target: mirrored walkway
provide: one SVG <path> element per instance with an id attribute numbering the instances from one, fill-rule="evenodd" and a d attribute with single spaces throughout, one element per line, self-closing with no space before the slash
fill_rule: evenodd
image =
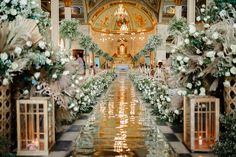
<path id="1" fill-rule="evenodd" d="M 147 111 L 143 105 L 139 103 L 135 92 L 135 88 L 130 80 L 125 76 L 119 76 L 114 82 L 107 94 L 97 106 L 85 127 L 82 130 L 78 137 L 73 153 L 73 157 L 169 157 L 173 156 L 171 150 L 169 146 L 166 142 L 164 137 L 159 131 L 155 124 L 155 119 L 150 115 L 150 111 Z"/>

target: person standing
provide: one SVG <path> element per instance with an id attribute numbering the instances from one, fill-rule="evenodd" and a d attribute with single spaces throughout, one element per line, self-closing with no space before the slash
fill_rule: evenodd
<path id="1" fill-rule="evenodd" d="M 81 74 L 84 75 L 86 74 L 86 66 L 85 61 L 83 57 L 84 57 L 84 51 L 79 49 L 75 49 L 74 51 L 73 49 L 73 54 L 76 60 L 79 64 L 80 69 L 82 69 Z"/>

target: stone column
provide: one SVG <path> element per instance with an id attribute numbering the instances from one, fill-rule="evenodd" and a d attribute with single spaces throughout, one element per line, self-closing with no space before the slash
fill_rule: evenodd
<path id="1" fill-rule="evenodd" d="M 195 7 L 196 3 L 195 0 L 187 0 L 187 20 L 188 24 L 195 24 L 195 17 L 196 19 L 195 14 Z"/>
<path id="2" fill-rule="evenodd" d="M 176 5 L 175 10 L 176 8 L 175 16 L 178 20 L 179 19 L 182 17 L 182 6 L 180 5 Z"/>
<path id="3" fill-rule="evenodd" d="M 166 41 L 168 34 L 168 25 L 163 24 L 159 24 L 158 27 L 157 31 L 158 35 L 162 38 L 162 45 L 158 46 L 156 50 L 156 61 L 160 60 L 164 62 L 166 61 Z"/>
<path id="4" fill-rule="evenodd" d="M 71 13 L 72 9 L 71 11 L 71 6 L 65 6 L 64 9 L 64 13 L 66 21 L 67 20 L 71 20 Z M 65 39 L 65 48 L 67 51 L 71 51 L 71 46 L 72 42 L 71 39 Z"/>
<path id="5" fill-rule="evenodd" d="M 51 0 L 51 22 L 52 26 L 51 35 L 52 41 L 52 45 L 54 49 L 58 47 L 59 45 L 59 0 Z"/>
<path id="6" fill-rule="evenodd" d="M 163 16 L 163 12 L 164 0 L 161 0 L 160 4 L 159 17 L 158 22 L 161 23 L 162 23 Z"/>

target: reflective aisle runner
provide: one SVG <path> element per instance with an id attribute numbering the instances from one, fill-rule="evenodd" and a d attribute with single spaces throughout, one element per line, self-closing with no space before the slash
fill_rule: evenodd
<path id="1" fill-rule="evenodd" d="M 150 115 L 150 111 L 147 111 L 139 102 L 135 94 L 135 89 L 130 80 L 125 76 L 120 76 L 114 82 L 107 94 L 97 106 L 89 120 L 87 124 L 80 133 L 75 145 L 73 153 L 73 157 L 168 157 L 173 156 L 171 150 L 169 146 L 165 141 L 163 135 L 159 131 L 154 124 L 156 119 Z"/>

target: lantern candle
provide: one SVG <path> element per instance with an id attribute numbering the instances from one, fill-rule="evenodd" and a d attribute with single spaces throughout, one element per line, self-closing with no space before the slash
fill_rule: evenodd
<path id="1" fill-rule="evenodd" d="M 202 143 L 202 138 L 203 137 L 199 136 L 199 145 L 202 145 L 203 141 Z"/>

